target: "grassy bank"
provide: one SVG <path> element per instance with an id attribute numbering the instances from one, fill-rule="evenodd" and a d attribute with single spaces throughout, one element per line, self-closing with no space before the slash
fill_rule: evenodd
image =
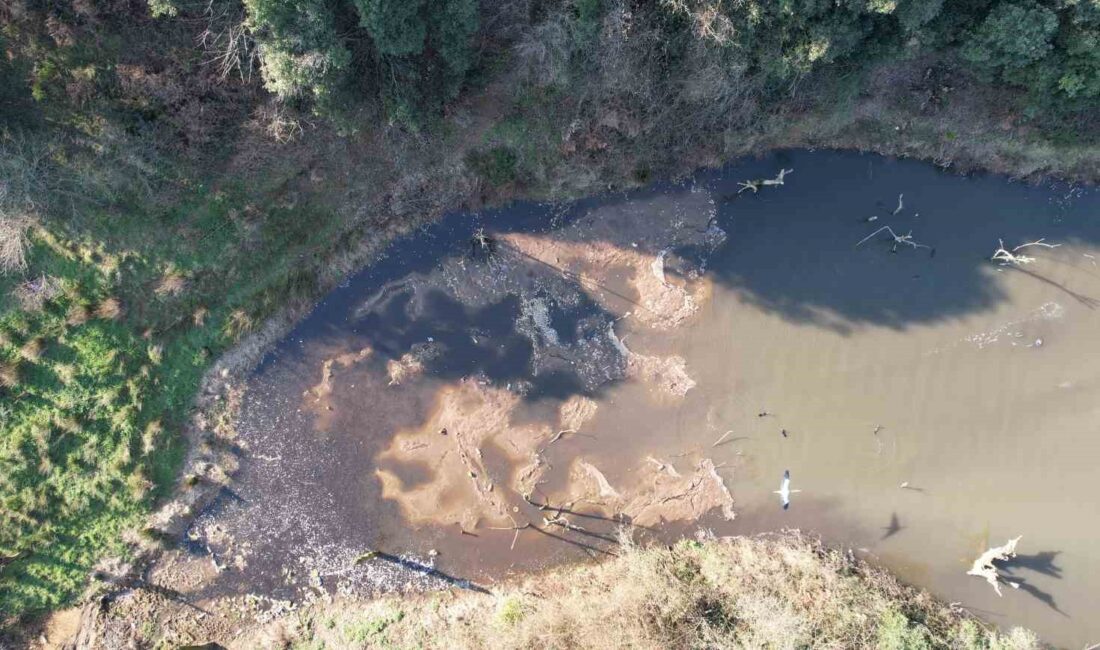
<path id="1" fill-rule="evenodd" d="M 336 648 L 695 648 L 718 647 L 930 649 L 936 648 L 1020 650 L 1040 647 L 1034 637 L 1025 631 L 995 632 L 960 609 L 953 609 L 895 581 L 886 574 L 793 534 L 772 537 L 683 542 L 672 548 L 633 549 L 600 565 L 554 572 L 485 594 L 462 592 L 382 599 L 368 604 L 341 603 L 312 607 L 275 622 L 259 633 L 249 629 L 231 647 L 288 647 L 297 650 Z"/>
<path id="2" fill-rule="evenodd" d="M 0 319 L 0 349 L 4 392 L 2 457 L 5 518 L 0 544 L 4 565 L 0 594 L 0 611 L 14 613 L 57 607 L 83 588 L 90 566 L 102 556 L 123 552 L 126 533 L 136 534 L 152 503 L 173 485 L 183 449 L 179 432 L 189 412 L 203 372 L 217 355 L 290 294 L 296 283 L 295 252 L 312 248 L 320 237 L 329 245 L 329 232 L 288 227 L 290 210 L 274 208 L 255 233 L 244 219 L 242 201 L 230 190 L 220 190 L 208 199 L 198 197 L 161 211 L 147 205 L 122 213 L 89 216 L 109 224 L 93 234 L 35 224 L 29 231 L 28 270 L 24 275 L 4 278 L 5 311 Z M 241 254 L 247 246 L 264 253 L 262 257 Z"/>

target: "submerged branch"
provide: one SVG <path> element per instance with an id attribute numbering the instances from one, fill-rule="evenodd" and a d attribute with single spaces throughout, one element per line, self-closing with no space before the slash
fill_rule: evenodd
<path id="1" fill-rule="evenodd" d="M 902 244 L 907 245 L 915 249 L 925 248 L 933 251 L 932 247 L 913 240 L 912 232 L 910 231 L 904 235 L 899 235 L 893 231 L 890 226 L 884 226 L 870 234 L 858 242 L 856 248 L 865 243 L 884 231 L 890 235 L 894 243 L 892 252 L 896 252 L 898 244 Z"/>

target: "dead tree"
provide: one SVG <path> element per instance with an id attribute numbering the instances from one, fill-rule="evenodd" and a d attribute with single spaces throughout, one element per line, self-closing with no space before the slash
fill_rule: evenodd
<path id="1" fill-rule="evenodd" d="M 741 187 L 736 194 L 739 194 L 746 190 L 752 190 L 755 194 L 762 186 L 777 186 L 784 185 L 784 179 L 786 174 L 793 173 L 794 169 L 783 169 L 782 167 L 776 177 L 772 179 L 755 179 L 743 181 L 737 184 Z"/>
<path id="2" fill-rule="evenodd" d="M 1010 250 L 1006 249 L 1002 239 L 998 239 L 999 245 L 992 256 L 990 260 L 999 262 L 1001 266 L 1007 266 L 1011 265 L 1018 266 L 1026 265 L 1035 262 L 1036 258 L 1026 255 L 1017 253 L 1023 249 L 1034 246 L 1052 249 L 1060 246 L 1062 244 L 1047 244 L 1043 238 L 1037 240 L 1019 245 Z"/>
<path id="3" fill-rule="evenodd" d="M 988 583 L 992 585 L 998 596 L 1002 596 L 999 581 L 1000 577 L 993 561 L 1007 561 L 1016 556 L 1015 548 L 1021 536 L 1009 540 L 1003 546 L 990 548 L 975 560 L 967 574 L 985 578 Z M 1005 580 L 1012 588 L 1019 588 L 1019 584 Z"/>
<path id="4" fill-rule="evenodd" d="M 30 243 L 27 234 L 30 227 L 30 221 L 24 218 L 8 217 L 0 208 L 0 274 L 26 271 L 28 265 L 26 255 Z M 4 188 L 0 185 L 0 201 L 4 200 Z"/>
<path id="5" fill-rule="evenodd" d="M 478 228 L 473 234 L 470 239 L 471 253 L 471 257 L 477 258 L 479 254 L 483 255 L 487 260 L 492 261 L 497 249 L 497 240 L 486 233 L 484 228 Z"/>
<path id="6" fill-rule="evenodd" d="M 765 179 L 760 181 L 763 186 L 774 186 L 783 185 L 785 175 L 789 173 L 793 173 L 794 169 L 784 169 L 782 167 L 777 175 L 774 179 Z"/>
<path id="7" fill-rule="evenodd" d="M 205 29 L 196 39 L 208 57 L 203 63 L 214 67 L 222 81 L 235 73 L 243 81 L 250 80 L 259 60 L 259 55 L 246 14 L 240 4 L 220 2 L 209 0 L 204 11 Z"/>

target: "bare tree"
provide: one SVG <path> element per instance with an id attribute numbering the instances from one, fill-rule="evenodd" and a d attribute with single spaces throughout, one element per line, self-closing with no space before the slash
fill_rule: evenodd
<path id="1" fill-rule="evenodd" d="M 738 194 L 750 189 L 755 193 L 762 187 L 767 186 L 777 186 L 784 185 L 784 179 L 786 174 L 793 173 L 794 169 L 783 169 L 781 168 L 776 177 L 772 179 L 753 179 L 737 183 L 742 188 L 738 190 Z"/>
<path id="2" fill-rule="evenodd" d="M 204 63 L 215 66 L 222 80 L 235 73 L 245 82 L 251 78 L 258 56 L 243 7 L 240 3 L 232 3 L 216 0 L 208 0 L 204 13 L 206 27 L 196 40 L 209 57 Z"/>
<path id="3" fill-rule="evenodd" d="M 996 566 L 992 563 L 997 560 L 1004 561 L 1016 556 L 1015 548 L 1021 537 L 1019 536 L 1009 540 L 1003 546 L 990 548 L 975 560 L 966 574 L 985 578 L 988 583 L 992 585 L 998 596 L 1002 595 L 999 583 L 999 576 Z M 1014 588 L 1018 588 L 1019 584 L 1009 581 L 1005 581 Z"/>
<path id="4" fill-rule="evenodd" d="M 1062 244 L 1047 244 L 1043 238 L 1037 240 L 1019 245 L 1010 250 L 1006 249 L 1003 240 L 999 239 L 999 246 L 992 255 L 991 260 L 1000 262 L 1002 266 L 1012 265 L 1017 266 L 1021 266 L 1035 262 L 1036 258 L 1030 256 L 1016 253 L 1026 248 L 1036 246 L 1052 249 L 1058 247 Z"/>

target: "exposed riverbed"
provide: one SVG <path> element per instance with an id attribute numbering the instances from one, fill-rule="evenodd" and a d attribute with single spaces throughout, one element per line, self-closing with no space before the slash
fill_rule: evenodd
<path id="1" fill-rule="evenodd" d="M 447 583 L 479 589 L 516 572 L 614 554 L 622 535 L 663 540 L 708 530 L 720 535 L 794 528 L 812 531 L 997 624 L 1029 626 L 1050 642 L 1074 647 L 1100 639 L 1095 596 L 1100 586 L 1100 494 L 1093 479 L 1100 449 L 1100 196 L 1089 190 L 1018 185 L 997 177 L 959 178 L 924 164 L 847 153 L 790 152 L 697 175 L 683 182 L 561 205 L 521 204 L 482 214 L 455 214 L 391 249 L 388 258 L 348 280 L 266 358 L 248 385 L 239 423 L 242 466 L 235 483 L 190 528 L 194 556 L 216 567 L 192 592 L 200 596 L 252 591 L 287 600 L 333 590 L 357 594 Z M 965 571 L 982 550 L 1022 534 L 1004 597 Z M 989 259 L 1001 238 L 1008 248 L 1041 238 L 1058 248 L 1028 247 L 1032 264 L 1001 266 Z M 796 490 L 786 511 L 774 493 L 787 469 Z M 782 183 L 738 192 L 744 180 L 773 178 L 790 168 Z M 856 245 L 884 225 L 920 246 L 894 242 L 886 232 Z"/>

